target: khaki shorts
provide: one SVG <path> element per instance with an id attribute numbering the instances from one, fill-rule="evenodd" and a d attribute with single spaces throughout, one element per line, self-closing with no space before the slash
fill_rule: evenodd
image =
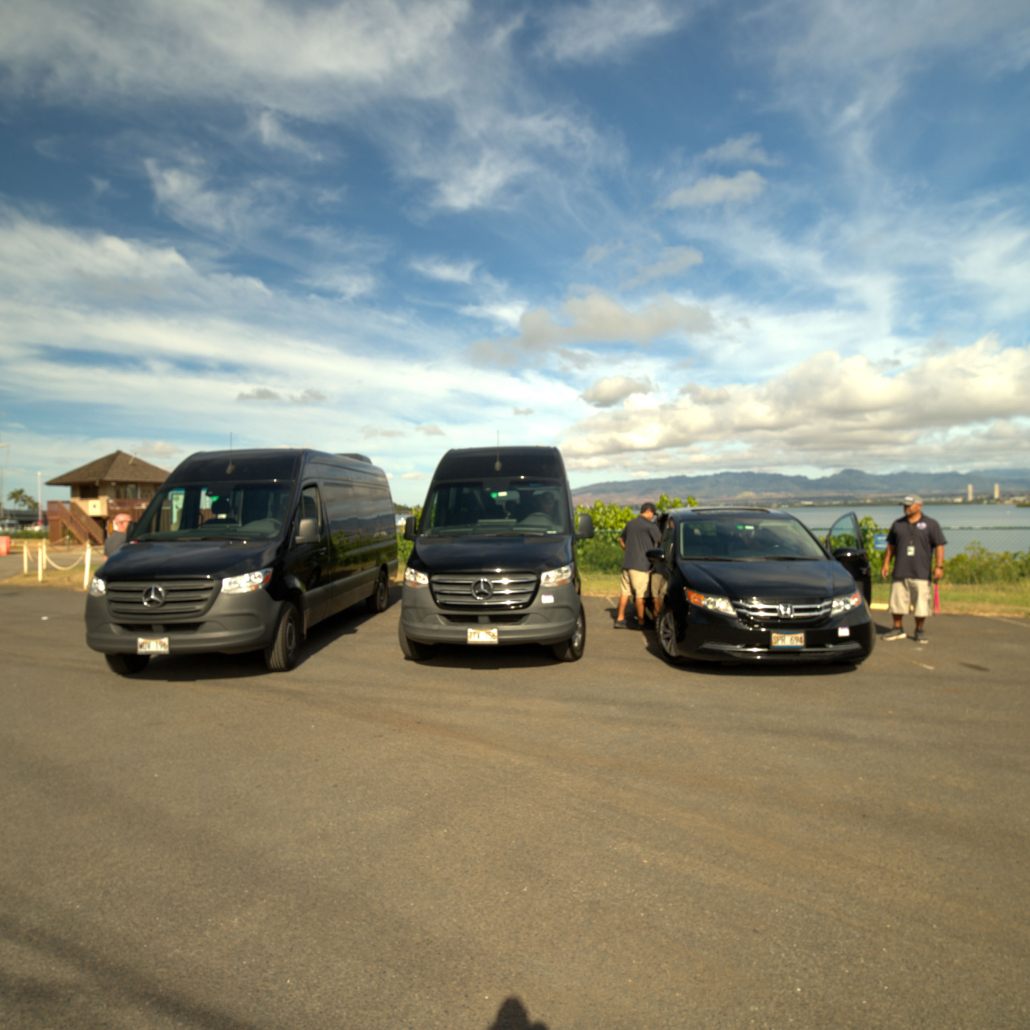
<path id="1" fill-rule="evenodd" d="M 621 575 L 620 592 L 622 596 L 634 595 L 639 598 L 644 598 L 647 594 L 651 572 L 632 569 L 623 569 Z"/>
<path id="2" fill-rule="evenodd" d="M 668 584 L 668 580 L 661 574 L 652 572 L 650 575 L 650 588 L 651 596 L 657 598 L 663 598 L 667 592 Z"/>
<path id="3" fill-rule="evenodd" d="M 930 615 L 930 584 L 927 580 L 907 579 L 893 582 L 891 586 L 889 605 L 890 612 L 894 615 L 903 615 L 912 612 L 916 618 L 924 618 Z"/>

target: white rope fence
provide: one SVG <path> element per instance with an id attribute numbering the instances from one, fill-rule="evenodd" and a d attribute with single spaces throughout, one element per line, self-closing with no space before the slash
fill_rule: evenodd
<path id="1" fill-rule="evenodd" d="M 35 562 L 37 573 L 37 582 L 43 582 L 45 569 L 49 567 L 62 572 L 70 571 L 78 566 L 80 562 L 84 564 L 83 585 L 84 590 L 88 588 L 92 566 L 93 548 L 90 542 L 85 543 L 83 552 L 71 564 L 65 565 L 60 564 L 48 554 L 47 542 L 44 538 L 36 546 Z M 28 577 L 30 564 L 30 545 L 27 540 L 22 547 L 23 565 L 23 574 Z"/>

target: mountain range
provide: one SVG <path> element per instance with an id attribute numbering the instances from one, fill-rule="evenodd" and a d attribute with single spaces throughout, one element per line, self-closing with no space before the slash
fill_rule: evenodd
<path id="1" fill-rule="evenodd" d="M 829 503 L 860 500 L 867 503 L 896 501 L 905 494 L 916 493 L 929 500 L 967 500 L 970 486 L 977 500 L 993 498 L 996 484 L 1002 499 L 1030 495 L 1030 469 L 988 469 L 966 472 L 924 472 L 906 471 L 872 474 L 855 469 L 845 469 L 823 477 L 757 472 L 723 472 L 698 476 L 680 475 L 596 483 L 572 490 L 576 504 L 591 504 L 596 500 L 633 506 L 648 500 L 656 500 L 663 493 L 671 498 L 693 497 L 700 503 L 748 502 L 773 504 L 798 502 Z"/>

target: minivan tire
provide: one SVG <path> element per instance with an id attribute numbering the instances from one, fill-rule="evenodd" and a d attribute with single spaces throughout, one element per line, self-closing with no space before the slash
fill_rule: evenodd
<path id="1" fill-rule="evenodd" d="M 389 585 L 388 574 L 386 568 L 381 568 L 378 574 L 373 593 L 366 600 L 366 605 L 369 612 L 373 614 L 383 613 L 389 605 Z"/>
<path id="2" fill-rule="evenodd" d="M 584 653 L 586 636 L 586 622 L 582 605 L 580 605 L 574 630 L 570 638 L 552 646 L 552 652 L 555 658 L 561 661 L 578 661 Z"/>
<path id="3" fill-rule="evenodd" d="M 149 663 L 149 656 L 136 654 L 106 654 L 105 659 L 109 668 L 118 675 L 126 676 L 136 674 L 143 671 Z"/>
<path id="4" fill-rule="evenodd" d="M 677 630 L 675 614 L 669 607 L 663 607 L 658 616 L 656 627 L 656 633 L 659 645 L 663 658 L 672 665 L 683 665 L 683 659 L 677 652 Z"/>
<path id="5" fill-rule="evenodd" d="M 398 629 L 398 637 L 401 650 L 405 658 L 414 661 L 423 661 L 430 657 L 432 652 L 432 645 L 427 645 L 411 639 L 404 633 L 403 629 L 399 624 Z"/>
<path id="6" fill-rule="evenodd" d="M 287 672 L 296 665 L 301 643 L 302 631 L 299 611 L 293 602 L 285 601 L 282 607 L 276 627 L 272 644 L 265 652 L 265 663 L 270 672 Z"/>

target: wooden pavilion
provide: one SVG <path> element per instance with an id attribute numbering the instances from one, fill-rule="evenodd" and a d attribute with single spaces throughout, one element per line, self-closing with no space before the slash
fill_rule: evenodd
<path id="1" fill-rule="evenodd" d="M 111 521 L 116 514 L 126 511 L 135 521 L 142 512 L 160 484 L 168 477 L 168 471 L 120 450 L 116 451 L 47 481 L 47 486 L 68 486 L 72 492 L 70 502 L 48 501 L 47 508 L 50 542 L 58 542 L 68 534 L 80 541 L 102 542 L 110 529 Z"/>

